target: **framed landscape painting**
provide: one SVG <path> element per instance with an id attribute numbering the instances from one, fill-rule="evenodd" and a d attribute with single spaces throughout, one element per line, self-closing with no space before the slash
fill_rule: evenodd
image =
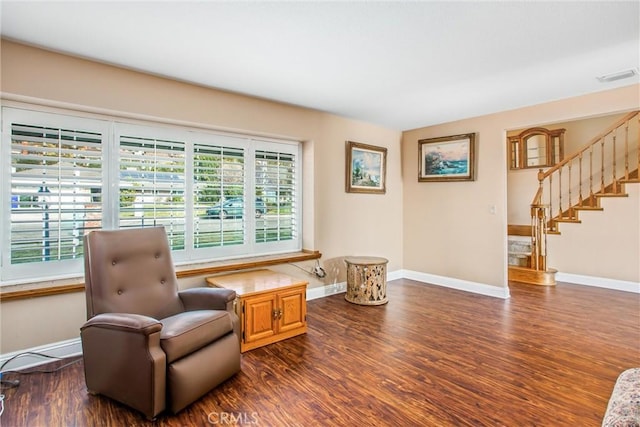
<path id="1" fill-rule="evenodd" d="M 473 181 L 475 178 L 475 133 L 466 134 L 419 140 L 419 175 L 418 179 L 420 182 L 439 181 Z"/>
<path id="2" fill-rule="evenodd" d="M 370 145 L 347 141 L 346 146 L 346 192 L 357 193 L 371 193 L 384 194 L 386 190 L 386 159 L 387 149 Z"/>

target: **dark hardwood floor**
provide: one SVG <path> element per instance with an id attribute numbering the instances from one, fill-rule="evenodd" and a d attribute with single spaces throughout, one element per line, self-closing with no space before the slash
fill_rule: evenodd
<path id="1" fill-rule="evenodd" d="M 86 394 L 81 361 L 52 374 L 6 374 L 5 379 L 19 379 L 21 383 L 17 388 L 5 389 L 4 412 L 0 419 L 0 426 L 196 426 L 219 425 L 304 426 L 600 426 L 615 379 L 624 369 L 640 366 L 640 296 L 636 294 L 560 283 L 554 288 L 511 283 L 511 299 L 503 300 L 405 280 L 388 282 L 389 304 L 375 307 L 359 306 L 346 302 L 341 294 L 308 302 L 309 333 L 243 354 L 242 372 L 177 415 L 162 415 L 152 424 L 139 414 L 106 398 Z"/>

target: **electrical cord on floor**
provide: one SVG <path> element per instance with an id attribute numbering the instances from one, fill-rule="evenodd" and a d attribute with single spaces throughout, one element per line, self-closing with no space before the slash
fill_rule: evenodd
<path id="1" fill-rule="evenodd" d="M 8 389 L 18 387 L 20 383 L 20 381 L 18 380 L 12 380 L 0 379 L 0 392 L 2 392 Z"/>
<path id="2" fill-rule="evenodd" d="M 33 370 L 25 372 L 13 370 L 2 371 L 3 368 L 11 361 L 17 358 L 28 355 L 58 360 L 64 360 L 64 358 L 57 357 L 35 352 L 27 352 L 18 354 L 4 361 L 0 366 L 0 391 L 11 388 L 19 387 L 20 381 L 18 380 L 12 380 L 4 379 L 4 374 L 9 373 L 22 375 L 26 375 L 38 373 L 54 373 L 70 365 L 77 363 L 82 360 L 82 356 L 70 362 L 64 364 L 54 369 L 48 370 L 43 369 L 39 370 Z M 0 417 L 3 413 L 5 408 L 5 394 L 0 394 Z"/>
<path id="3" fill-rule="evenodd" d="M 20 381 L 18 380 L 13 380 L 3 379 L 4 373 L 0 372 L 0 392 L 5 390 L 11 388 L 17 387 L 20 383 Z"/>
<path id="4" fill-rule="evenodd" d="M 23 373 L 23 374 L 30 373 L 28 372 L 24 373 L 25 372 L 15 371 L 2 371 L 3 368 L 10 362 L 20 357 L 27 356 L 29 355 L 34 356 L 58 360 L 63 360 L 64 358 L 59 357 L 31 351 L 20 353 L 4 361 L 0 366 L 0 373 L 9 372 Z M 71 363 L 75 363 L 81 359 L 79 359 Z M 44 371 L 38 371 L 41 372 L 48 373 L 50 372 Z M 58 369 L 51 371 L 52 373 Z"/>
<path id="5" fill-rule="evenodd" d="M 20 353 L 11 357 L 3 362 L 0 366 L 0 373 L 4 371 L 1 370 L 10 362 L 20 357 L 26 356 L 29 355 L 40 357 L 53 359 L 60 360 L 61 358 L 55 356 L 51 356 L 46 354 L 28 351 L 26 352 Z"/>
<path id="6" fill-rule="evenodd" d="M 82 359 L 81 357 L 58 367 L 54 369 L 48 370 L 43 369 L 27 371 L 26 372 L 15 370 L 11 370 L 3 371 L 2 369 L 11 361 L 23 356 L 28 356 L 28 355 L 57 360 L 64 360 L 64 358 L 57 357 L 35 352 L 27 352 L 18 354 L 4 361 L 0 367 L 0 387 L 5 388 L 11 388 L 16 387 L 20 384 L 20 380 L 9 380 L 3 378 L 4 374 L 11 373 L 21 375 L 26 375 L 38 373 L 53 373 L 73 364 L 77 363 Z"/>

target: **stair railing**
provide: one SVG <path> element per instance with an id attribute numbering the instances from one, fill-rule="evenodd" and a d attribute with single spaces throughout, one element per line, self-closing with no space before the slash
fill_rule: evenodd
<path id="1" fill-rule="evenodd" d="M 626 115 L 590 141 L 581 149 L 545 171 L 541 168 L 538 173 L 539 188 L 531 204 L 532 230 L 532 268 L 539 270 L 546 270 L 546 238 L 548 233 L 558 232 L 558 221 L 577 221 L 576 208 L 594 208 L 598 206 L 596 195 L 621 193 L 621 182 L 640 178 L 638 170 L 640 165 L 640 115 L 638 110 Z"/>

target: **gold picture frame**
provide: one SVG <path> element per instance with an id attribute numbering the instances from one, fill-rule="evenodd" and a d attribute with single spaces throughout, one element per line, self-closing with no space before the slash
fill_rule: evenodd
<path id="1" fill-rule="evenodd" d="M 346 192 L 351 193 L 360 193 L 383 194 L 386 192 L 386 162 L 387 148 L 381 147 L 350 141 L 346 141 Z"/>
<path id="2" fill-rule="evenodd" d="M 475 180 L 475 133 L 469 133 L 435 138 L 423 139 L 418 141 L 419 145 L 419 169 L 418 182 L 461 181 L 471 181 Z"/>

